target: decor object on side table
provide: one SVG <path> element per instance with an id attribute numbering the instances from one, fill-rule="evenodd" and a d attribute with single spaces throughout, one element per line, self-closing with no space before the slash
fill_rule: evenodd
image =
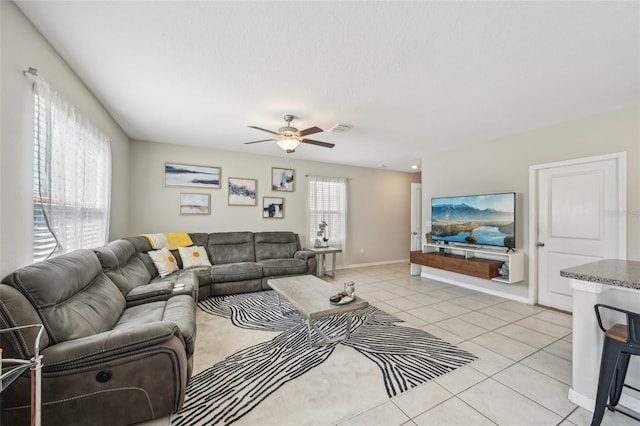
<path id="1" fill-rule="evenodd" d="M 319 230 L 317 231 L 317 235 L 314 243 L 314 247 L 318 248 L 323 247 L 329 247 L 328 238 L 326 238 L 326 232 L 327 224 L 324 220 L 320 222 L 319 226 Z"/>

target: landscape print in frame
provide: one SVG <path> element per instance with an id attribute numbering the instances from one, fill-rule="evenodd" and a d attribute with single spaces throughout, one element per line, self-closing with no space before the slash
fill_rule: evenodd
<path id="1" fill-rule="evenodd" d="M 263 218 L 284 218 L 284 198 L 278 197 L 263 197 Z"/>
<path id="2" fill-rule="evenodd" d="M 295 188 L 295 173 L 294 169 L 288 169 L 282 168 L 272 167 L 272 191 L 279 191 L 294 192 Z"/>
<path id="3" fill-rule="evenodd" d="M 206 188 L 221 189 L 221 171 L 220 167 L 190 165 L 175 163 L 165 163 L 165 186 L 181 186 Z"/>
<path id="4" fill-rule="evenodd" d="M 228 205 L 255 206 L 257 205 L 257 179 L 239 178 L 228 178 Z"/>
<path id="5" fill-rule="evenodd" d="M 210 208 L 210 194 L 194 193 L 180 193 L 180 215 L 208 215 L 211 213 Z"/>

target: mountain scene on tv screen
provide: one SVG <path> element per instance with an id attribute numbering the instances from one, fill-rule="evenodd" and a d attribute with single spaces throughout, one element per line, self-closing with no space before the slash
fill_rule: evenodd
<path id="1" fill-rule="evenodd" d="M 515 247 L 514 228 L 514 203 L 513 194 L 492 194 L 493 195 L 457 197 L 434 199 L 432 203 L 432 236 L 434 240 L 481 245 L 501 246 L 511 248 Z"/>

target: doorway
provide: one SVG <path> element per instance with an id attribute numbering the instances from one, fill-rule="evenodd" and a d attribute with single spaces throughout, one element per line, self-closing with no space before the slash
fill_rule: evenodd
<path id="1" fill-rule="evenodd" d="M 530 291 L 537 304 L 572 312 L 573 304 L 571 280 L 560 276 L 560 270 L 606 258 L 626 259 L 626 160 L 626 152 L 540 165 L 530 166 L 530 251 Z"/>

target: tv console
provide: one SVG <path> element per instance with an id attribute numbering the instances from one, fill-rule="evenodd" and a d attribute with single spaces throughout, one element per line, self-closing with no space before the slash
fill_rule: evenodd
<path id="1" fill-rule="evenodd" d="M 480 248 L 447 244 L 441 244 L 425 243 L 422 251 L 415 251 L 410 253 L 410 261 L 413 263 L 476 277 L 508 284 L 524 281 L 524 253 L 499 251 L 485 248 Z M 499 270 L 506 264 L 509 272 L 507 276 L 501 276 Z"/>

